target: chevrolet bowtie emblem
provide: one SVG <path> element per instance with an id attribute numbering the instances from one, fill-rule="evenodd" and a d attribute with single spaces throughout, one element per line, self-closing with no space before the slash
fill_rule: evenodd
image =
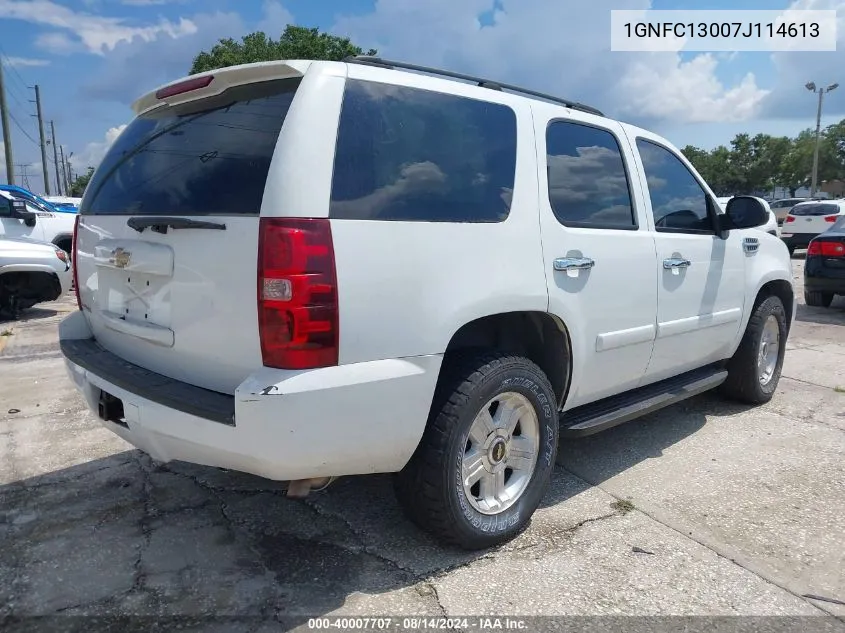
<path id="1" fill-rule="evenodd" d="M 121 268 L 125 268 L 129 264 L 131 257 L 131 252 L 125 250 L 119 247 L 112 251 L 111 263 L 113 263 L 116 267 Z"/>

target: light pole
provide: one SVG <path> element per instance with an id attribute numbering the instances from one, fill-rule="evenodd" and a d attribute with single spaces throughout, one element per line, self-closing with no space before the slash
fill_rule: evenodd
<path id="1" fill-rule="evenodd" d="M 813 161 L 811 188 L 811 197 L 815 197 L 817 191 L 818 177 L 818 167 L 820 143 L 820 128 L 823 97 L 826 92 L 830 92 L 836 89 L 839 84 L 835 83 L 830 85 L 825 88 L 816 86 L 815 82 L 809 82 L 804 86 L 810 91 L 815 93 L 817 92 L 819 96 L 816 127 L 816 138 Z"/>

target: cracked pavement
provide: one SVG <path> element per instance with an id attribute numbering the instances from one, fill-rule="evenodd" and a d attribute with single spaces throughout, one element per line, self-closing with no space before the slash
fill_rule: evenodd
<path id="1" fill-rule="evenodd" d="M 616 429 L 562 446 L 552 485 L 529 530 L 500 549 L 471 553 L 442 548 L 401 517 L 387 476 L 346 478 L 300 502 L 284 498 L 284 484 L 234 472 L 180 463 L 158 464 L 99 426 L 65 376 L 56 338 L 56 324 L 74 306 L 72 296 L 27 312 L 0 344 L 0 617 L 44 615 L 255 616 L 242 630 L 264 631 L 281 621 L 305 629 L 308 617 L 327 615 L 767 615 L 820 616 L 832 630 L 845 630 L 845 576 L 845 392 L 845 324 L 845 299 L 839 298 L 829 310 L 800 307 L 778 393 L 770 404 L 752 410 L 707 394 Z M 800 281 L 802 261 L 795 259 L 796 279 Z M 216 630 L 205 620 L 196 630 Z"/>

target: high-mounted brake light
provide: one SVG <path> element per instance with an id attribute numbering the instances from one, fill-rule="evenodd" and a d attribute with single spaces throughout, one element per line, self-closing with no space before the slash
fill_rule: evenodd
<path id="1" fill-rule="evenodd" d="M 264 218 L 260 218 L 258 253 L 257 295 L 259 336 L 264 366 L 286 369 L 306 369 L 336 365 L 338 361 L 338 295 L 334 251 L 329 219 Z"/>
<path id="2" fill-rule="evenodd" d="M 78 229 L 80 221 L 80 217 L 77 213 L 75 220 L 71 246 L 72 254 L 71 262 L 72 270 L 72 281 L 76 299 L 79 310 L 82 310 L 82 307 L 78 277 Z"/>
<path id="3" fill-rule="evenodd" d="M 786 218 L 785 222 L 788 223 L 795 222 L 795 217 L 791 215 L 788 215 Z"/>
<path id="4" fill-rule="evenodd" d="M 845 243 L 841 242 L 831 241 L 813 240 L 808 247 L 807 255 L 810 256 L 837 257 L 845 257 Z"/>
<path id="5" fill-rule="evenodd" d="M 155 95 L 157 99 L 163 99 L 180 94 L 204 88 L 210 85 L 214 78 L 213 74 L 190 79 L 159 89 Z"/>

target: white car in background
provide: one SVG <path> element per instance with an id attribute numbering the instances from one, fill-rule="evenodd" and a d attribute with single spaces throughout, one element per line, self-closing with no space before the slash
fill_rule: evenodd
<path id="1" fill-rule="evenodd" d="M 70 254 L 72 250 L 72 241 L 76 214 L 70 213 L 56 213 L 48 210 L 30 200 L 18 196 L 11 192 L 0 190 L 0 237 L 13 238 L 27 238 L 32 240 L 51 243 Z"/>
<path id="2" fill-rule="evenodd" d="M 782 227 L 781 238 L 787 246 L 791 255 L 797 249 L 806 249 L 812 239 L 830 229 L 845 213 L 845 198 L 836 200 L 812 200 L 795 205 L 788 214 Z"/>
<path id="3" fill-rule="evenodd" d="M 770 217 L 769 222 L 765 225 L 758 228 L 777 237 L 780 237 L 780 228 L 775 214 L 768 203 L 762 198 L 756 197 L 768 211 Z M 723 212 L 726 209 L 728 201 L 732 199 L 735 196 L 731 196 L 727 197 L 721 197 L 717 198 L 717 201 L 722 208 Z"/>

